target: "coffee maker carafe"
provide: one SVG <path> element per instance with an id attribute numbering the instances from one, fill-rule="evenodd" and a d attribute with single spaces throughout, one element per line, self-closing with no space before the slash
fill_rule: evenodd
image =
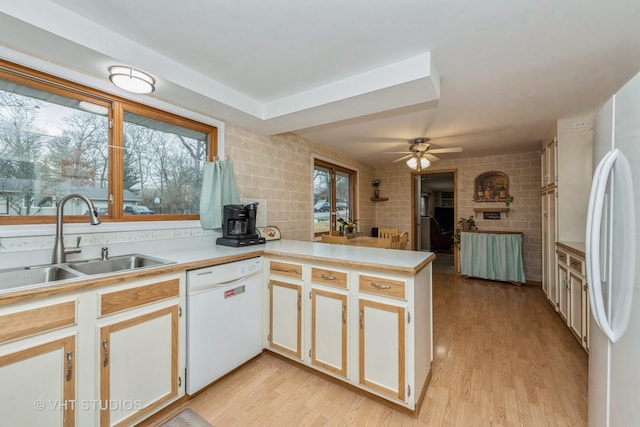
<path id="1" fill-rule="evenodd" d="M 265 239 L 258 236 L 256 232 L 256 225 L 257 203 L 251 203 L 244 205 L 235 204 L 233 205 L 225 205 L 223 208 L 223 237 L 217 239 L 216 243 L 222 245 L 235 247 L 265 243 Z"/>

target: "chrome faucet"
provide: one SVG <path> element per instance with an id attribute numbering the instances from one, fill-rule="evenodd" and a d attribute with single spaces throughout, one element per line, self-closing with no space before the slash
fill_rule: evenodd
<path id="1" fill-rule="evenodd" d="M 69 199 L 76 198 L 80 198 L 86 203 L 89 208 L 89 220 L 92 225 L 97 225 L 101 223 L 98 213 L 91 200 L 85 195 L 77 193 L 74 193 L 63 196 L 59 201 L 57 206 L 56 227 L 56 234 L 52 257 L 52 264 L 57 264 L 66 262 L 66 255 L 70 253 L 78 253 L 82 250 L 79 248 L 80 238 L 78 238 L 77 245 L 74 249 L 65 249 L 63 237 L 63 228 L 64 206 Z"/>

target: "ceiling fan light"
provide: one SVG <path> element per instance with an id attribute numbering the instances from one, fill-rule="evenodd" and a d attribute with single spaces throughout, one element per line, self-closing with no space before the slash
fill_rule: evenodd
<path id="1" fill-rule="evenodd" d="M 409 168 L 413 169 L 417 169 L 418 165 L 418 161 L 417 157 L 413 156 L 409 158 L 406 163 Z"/>
<path id="2" fill-rule="evenodd" d="M 427 158 L 423 157 L 421 157 L 420 160 L 420 165 L 421 169 L 425 169 L 429 167 L 430 166 L 430 162 Z"/>
<path id="3" fill-rule="evenodd" d="M 155 89 L 155 79 L 146 73 L 131 67 L 121 66 L 113 66 L 109 68 L 109 78 L 112 83 L 118 87 L 127 91 L 140 94 L 145 94 L 153 92 Z"/>

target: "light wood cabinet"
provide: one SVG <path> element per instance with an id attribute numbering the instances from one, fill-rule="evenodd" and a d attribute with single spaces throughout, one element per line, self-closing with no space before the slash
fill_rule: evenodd
<path id="1" fill-rule="evenodd" d="M 557 165 L 556 149 L 557 145 L 557 137 L 554 135 L 546 141 L 541 154 L 541 188 L 546 188 L 557 185 L 558 178 L 556 173 Z"/>
<path id="2" fill-rule="evenodd" d="M 398 400 L 405 401 L 405 365 L 406 361 L 405 344 L 405 307 L 396 305 L 360 299 L 359 304 L 359 383 Z"/>
<path id="3" fill-rule="evenodd" d="M 24 305 L 16 311 L 4 308 L 0 312 L 0 384 L 6 385 L 0 388 L 0 412 L 4 420 L 14 425 L 73 426 L 77 424 L 76 417 L 77 352 L 76 343 L 77 328 L 76 313 L 76 300 L 54 302 L 48 299 L 41 302 Z"/>
<path id="4" fill-rule="evenodd" d="M 265 273 L 265 290 L 269 306 L 265 307 L 271 326 L 265 332 L 268 349 L 369 393 L 414 411 L 423 394 L 433 358 L 432 338 L 431 271 L 430 263 L 415 275 L 366 270 L 344 265 L 344 261 L 317 263 L 311 260 L 292 260 L 279 257 L 268 261 L 278 267 Z"/>
<path id="5" fill-rule="evenodd" d="M 305 359 L 302 350 L 302 319 L 303 311 L 302 290 L 303 264 L 279 260 L 269 260 L 269 269 L 265 269 L 268 273 L 268 298 L 269 304 L 268 311 L 268 332 L 267 341 L 270 348 L 299 360 Z"/>
<path id="6" fill-rule="evenodd" d="M 310 362 L 312 366 L 322 369 L 344 378 L 348 377 L 348 354 L 349 292 L 349 273 L 340 269 L 311 265 L 310 284 L 311 315 L 310 324 Z"/>
<path id="7" fill-rule="evenodd" d="M 586 225 L 586 216 L 592 171 L 592 144 L 593 138 L 592 121 L 590 117 L 575 118 L 558 120 L 544 137 L 541 155 L 541 176 L 542 262 L 542 287 L 550 303 L 559 311 L 562 284 L 557 282 L 558 278 L 555 251 L 556 242 L 561 241 L 579 242 L 584 240 L 584 232 Z"/>
<path id="8" fill-rule="evenodd" d="M 347 340 L 348 302 L 346 294 L 314 288 L 311 292 L 311 363 L 317 366 L 330 371 L 343 377 L 347 377 Z"/>
<path id="9" fill-rule="evenodd" d="M 165 406 L 184 394 L 183 379 L 180 373 L 180 325 L 185 322 L 181 314 L 180 299 L 180 278 L 140 283 L 136 286 L 117 287 L 98 292 L 99 319 L 98 362 L 100 401 L 100 426 L 126 425 Z"/>
<path id="10" fill-rule="evenodd" d="M 126 424 L 130 421 L 150 412 L 178 396 L 178 328 L 179 306 L 176 304 L 169 307 L 159 309 L 108 325 L 100 328 L 100 348 L 101 352 L 100 371 L 101 419 L 101 426 Z"/>
<path id="11" fill-rule="evenodd" d="M 556 277 L 556 268 L 555 245 L 557 238 L 557 208 L 556 210 L 557 194 L 554 186 L 543 191 L 542 198 L 542 260 L 542 286 L 549 302 L 558 310 L 558 294 L 559 284 Z"/>
<path id="12" fill-rule="evenodd" d="M 567 266 L 558 262 L 557 268 L 558 302 L 558 312 L 565 322 L 569 322 L 569 314 L 570 312 L 569 301 L 571 301 L 571 288 L 569 271 Z"/>
<path id="13" fill-rule="evenodd" d="M 184 306 L 184 274 L 171 274 L 126 282 L 94 289 L 83 290 L 57 297 L 47 297 L 31 302 L 0 307 L 0 383 L 12 387 L 0 387 L 0 410 L 5 420 L 21 420 L 17 425 L 71 426 L 124 425 L 134 424 L 184 395 L 183 377 L 185 360 L 185 321 L 181 313 Z"/>
<path id="14" fill-rule="evenodd" d="M 559 311 L 571 331 L 576 338 L 587 351 L 589 346 L 589 316 L 588 285 L 586 280 L 584 255 L 560 242 L 557 251 L 557 270 L 558 278 L 566 302 L 561 300 L 563 303 Z"/>
<path id="15" fill-rule="evenodd" d="M 302 288 L 300 285 L 283 282 L 275 280 L 270 280 L 269 287 L 270 291 L 269 302 L 269 346 L 302 360 L 301 342 L 302 322 Z"/>

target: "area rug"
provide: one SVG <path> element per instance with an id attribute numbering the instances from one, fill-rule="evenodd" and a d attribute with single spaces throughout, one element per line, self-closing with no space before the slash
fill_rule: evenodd
<path id="1" fill-rule="evenodd" d="M 185 409 L 169 420 L 161 425 L 160 427 L 212 427 L 212 425 L 210 424 L 199 415 L 191 409 Z"/>

